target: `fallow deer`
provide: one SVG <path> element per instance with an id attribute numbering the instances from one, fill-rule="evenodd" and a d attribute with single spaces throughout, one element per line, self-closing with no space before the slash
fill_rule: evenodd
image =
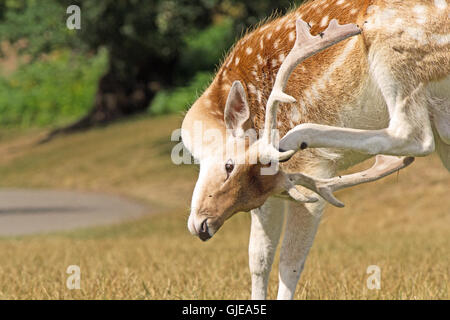
<path id="1" fill-rule="evenodd" d="M 199 177 L 193 193 L 188 227 L 191 233 L 205 240 L 211 238 L 228 218 L 239 211 L 250 211 L 252 216 L 249 250 L 249 260 L 252 279 L 252 299 L 266 299 L 268 279 L 284 220 L 282 206 L 288 205 L 287 221 L 280 255 L 278 299 L 293 299 L 296 286 L 315 235 L 326 201 L 337 206 L 344 205 L 332 195 L 334 190 L 378 179 L 410 164 L 416 156 L 427 156 L 436 149 L 445 167 L 450 170 L 450 11 L 446 0 L 317 0 L 308 2 L 282 17 L 275 18 L 243 36 L 228 54 L 211 84 L 189 110 L 182 123 L 182 136 L 185 146 L 200 163 Z M 339 171 L 376 155 L 375 166 L 365 171 L 341 177 L 335 175 Z M 195 136 L 194 129 L 198 121 L 206 129 L 222 133 L 222 141 Z M 248 129 L 262 130 L 262 134 L 252 137 L 245 134 Z M 241 151 L 227 147 L 238 143 L 245 145 Z M 279 169 L 270 174 L 263 172 L 277 166 L 279 161 Z M 276 144 L 277 129 L 282 140 Z M 257 153 L 258 162 L 249 161 Z"/>

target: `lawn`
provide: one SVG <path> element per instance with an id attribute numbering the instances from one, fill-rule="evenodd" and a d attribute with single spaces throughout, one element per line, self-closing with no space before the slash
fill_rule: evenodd
<path id="1" fill-rule="evenodd" d="M 117 225 L 50 234 L 0 239 L 0 299 L 248 299 L 250 295 L 250 279 L 247 254 L 250 218 L 246 212 L 232 217 L 211 241 L 203 243 L 189 234 L 186 225 L 190 198 L 197 172 L 196 166 L 174 166 L 169 158 L 173 144 L 170 140 L 171 131 L 180 126 L 182 116 L 140 117 L 83 133 L 62 137 L 43 145 L 35 145 L 36 140 L 44 133 L 41 129 L 0 131 L 0 187 L 54 188 L 104 192 L 123 195 L 147 202 L 150 213 L 144 218 Z M 450 175 L 435 156 L 419 159 L 409 168 L 384 180 L 339 192 L 337 196 L 347 204 L 345 209 L 327 208 L 297 290 L 296 299 L 449 299 L 450 213 Z M 371 291 L 366 288 L 367 268 L 370 264 L 381 267 L 381 289 Z M 66 284 L 68 265 L 79 265 L 81 269 L 81 290 L 67 290 Z M 271 276 L 269 298 L 276 297 L 277 275 L 275 269 Z"/>

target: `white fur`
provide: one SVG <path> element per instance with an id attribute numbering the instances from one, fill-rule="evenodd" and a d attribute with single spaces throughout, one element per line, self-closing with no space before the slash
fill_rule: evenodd
<path id="1" fill-rule="evenodd" d="M 266 299 L 268 281 L 275 253 L 281 233 L 284 216 L 283 204 L 284 200 L 273 198 L 269 198 L 262 207 L 251 211 L 251 229 L 249 245 L 249 263 L 252 280 L 252 300 L 258 300 Z"/>

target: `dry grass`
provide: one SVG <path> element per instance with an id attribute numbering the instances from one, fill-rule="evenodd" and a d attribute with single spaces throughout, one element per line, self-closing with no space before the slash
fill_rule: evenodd
<path id="1" fill-rule="evenodd" d="M 181 115 L 161 118 L 128 120 L 116 125 L 60 138 L 43 145 L 36 145 L 36 141 L 44 136 L 35 130 L 27 135 L 23 132 L 17 132 L 15 137 L 8 133 L 0 132 L 0 186 L 41 187 L 51 187 L 69 189 L 100 191 L 114 193 L 122 193 L 148 202 L 156 206 L 175 208 L 189 203 L 189 193 L 197 172 L 193 166 L 175 166 L 171 161 L 170 154 L 172 147 L 177 143 L 169 141 L 171 132 L 181 125 Z"/>
<path id="2" fill-rule="evenodd" d="M 179 125 L 181 117 L 168 117 L 156 119 L 136 119 L 105 128 L 58 139 L 46 145 L 31 147 L 29 143 L 37 133 L 21 134 L 0 142 L 0 150 L 4 150 L 0 159 L 0 186 L 73 188 L 118 193 L 145 200 L 161 213 L 120 225 L 56 234 L 0 239 L 0 298 L 13 299 L 37 298 L 60 299 L 247 299 L 250 295 L 250 277 L 247 264 L 247 251 L 250 217 L 243 213 L 233 217 L 211 241 L 203 243 L 189 235 L 186 226 L 187 207 L 197 171 L 193 166 L 177 167 L 171 164 L 169 154 L 172 144 L 168 138 L 171 131 Z M 344 209 L 329 208 L 326 212 L 297 290 L 296 299 L 449 299 L 449 277 L 450 199 L 449 195 L 450 176 L 433 155 L 417 161 L 407 170 L 378 182 L 341 192 L 339 196 L 348 206 Z M 82 289 L 70 291 L 65 287 L 68 265 L 80 265 L 82 274 Z M 381 290 L 369 291 L 366 287 L 368 265 L 378 265 L 381 269 Z M 270 299 L 276 296 L 277 274 L 273 271 L 269 291 Z M 14 144 L 19 141 L 22 148 L 3 148 Z"/>

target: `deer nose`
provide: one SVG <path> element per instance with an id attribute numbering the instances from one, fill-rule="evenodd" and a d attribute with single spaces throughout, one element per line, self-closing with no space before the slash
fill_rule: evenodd
<path id="1" fill-rule="evenodd" d="M 203 241 L 207 241 L 208 240 L 212 237 L 209 233 L 207 221 L 207 219 L 205 219 L 202 223 L 200 227 L 199 233 L 198 234 L 199 238 Z"/>

